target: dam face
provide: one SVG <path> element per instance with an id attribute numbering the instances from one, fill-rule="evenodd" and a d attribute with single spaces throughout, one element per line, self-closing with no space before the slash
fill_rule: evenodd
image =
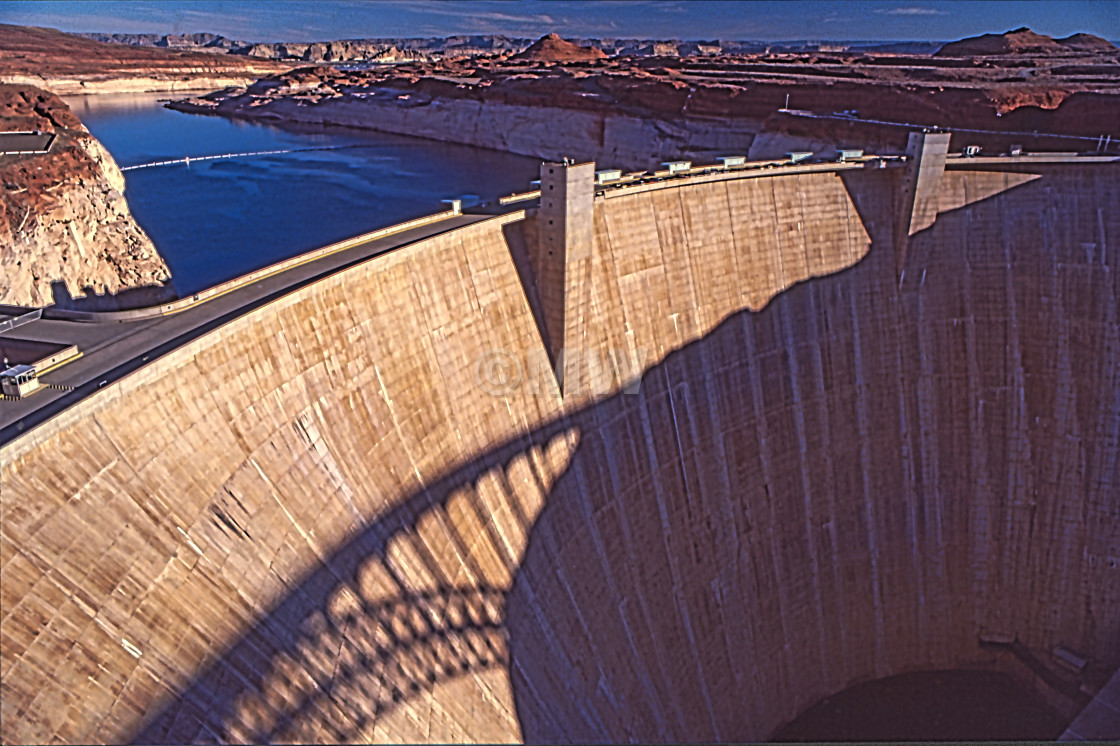
<path id="1" fill-rule="evenodd" d="M 1115 164 L 1048 164 L 947 169 L 937 188 L 937 219 L 911 236 L 897 229 L 899 175 L 890 169 L 812 170 L 747 178 L 691 179 L 611 192 L 595 199 L 590 234 L 562 265 L 539 244 L 541 215 L 500 217 L 438 236 L 351 268 L 250 313 L 159 360 L 2 449 L 2 734 L 4 741 L 583 741 L 764 740 L 812 704 L 853 684 L 912 671 L 984 668 L 1034 681 L 1030 670 L 992 639 L 1045 653 L 1061 645 L 1110 670 L 1120 665 L 1120 215 L 1120 171 Z"/>

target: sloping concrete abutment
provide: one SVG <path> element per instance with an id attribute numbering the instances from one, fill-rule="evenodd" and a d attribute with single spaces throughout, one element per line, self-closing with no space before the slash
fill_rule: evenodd
<path id="1" fill-rule="evenodd" d="M 1068 648 L 1107 668 L 1120 665 L 1120 212 L 1120 168 L 1116 163 L 954 164 L 939 179 L 937 220 L 908 237 L 901 272 L 895 245 L 902 169 L 822 168 L 686 179 L 614 191 L 593 200 L 590 232 L 566 245 L 579 267 L 550 264 L 538 214 L 481 221 L 359 264 L 264 305 L 123 378 L 2 448 L 1 719 L 4 742 L 762 740 L 817 700 L 860 681 L 923 669 L 1010 667 L 980 639 L 1014 640 L 1030 649 Z M 547 339 L 563 341 L 564 366 L 558 378 Z"/>

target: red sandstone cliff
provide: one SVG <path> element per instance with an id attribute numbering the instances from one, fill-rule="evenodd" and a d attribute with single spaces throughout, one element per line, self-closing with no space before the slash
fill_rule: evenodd
<path id="1" fill-rule="evenodd" d="M 592 61 L 607 58 L 606 54 L 594 47 L 583 47 L 563 39 L 555 33 L 544 36 L 525 50 L 511 58 L 515 60 L 526 60 L 542 62 L 571 62 Z"/>
<path id="2" fill-rule="evenodd" d="M 1120 60 L 1116 54 L 1082 49 L 1051 57 L 934 57 L 922 55 L 866 55 L 849 52 L 764 54 L 695 58 L 601 57 L 556 38 L 545 37 L 527 57 L 402 65 L 389 69 L 354 71 L 307 68 L 263 79 L 246 89 L 230 90 L 174 105 L 177 109 L 239 117 L 356 126 L 504 150 L 538 157 L 592 159 L 606 166 L 643 169 L 664 160 L 682 157 L 703 160 L 735 152 L 766 159 L 806 147 L 824 155 L 837 146 L 901 152 L 905 147 L 907 126 L 933 126 L 1095 138 L 1112 132 L 1120 116 Z M 1013 135 L 1000 139 L 1002 149 L 1012 140 L 1032 149 L 1081 149 L 1093 147 L 1090 141 L 1043 139 Z M 787 107 L 827 115 L 849 112 L 847 118 L 815 119 L 778 114 Z M 868 120 L 902 123 L 886 126 Z"/>
<path id="3" fill-rule="evenodd" d="M 109 154 L 56 95 L 30 86 L 0 85 L 0 132 L 37 131 L 56 135 L 46 154 L 0 155 L 0 303 L 40 307 L 70 297 L 104 296 L 83 301 L 101 308 L 118 308 L 159 302 L 174 296 L 169 269 L 146 234 L 133 219 L 123 196 L 124 177 Z M 53 297 L 62 289 L 57 282 L 66 288 L 62 298 Z"/>
<path id="4" fill-rule="evenodd" d="M 289 69 L 290 65 L 261 59 L 159 48 L 141 48 L 101 42 L 50 29 L 0 24 L 0 82 L 42 86 L 61 94 L 113 92 L 168 91 L 211 89 L 237 84 L 244 85 L 261 76 Z"/>
<path id="5" fill-rule="evenodd" d="M 1026 27 L 1000 34 L 986 34 L 949 43 L 936 52 L 934 56 L 949 56 L 1040 55 L 1044 56 L 1074 54 L 1087 51 L 1092 52 L 1115 53 L 1120 51 L 1108 41 L 1090 34 L 1075 34 L 1063 39 L 1055 39 L 1049 36 L 1038 34 Z"/>

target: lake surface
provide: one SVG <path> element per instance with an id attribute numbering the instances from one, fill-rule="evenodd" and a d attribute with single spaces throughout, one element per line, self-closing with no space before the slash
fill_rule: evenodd
<path id="1" fill-rule="evenodd" d="M 126 172 L 126 197 L 137 222 L 145 229 L 168 264 L 180 295 L 187 295 L 239 275 L 329 243 L 445 209 L 440 200 L 471 194 L 488 201 L 515 191 L 525 191 L 539 174 L 539 160 L 522 156 L 428 140 L 337 127 L 281 127 L 171 111 L 160 103 L 168 94 L 68 96 L 66 102 L 122 168 L 157 161 L 230 153 L 317 148 L 330 148 L 137 169 Z"/>

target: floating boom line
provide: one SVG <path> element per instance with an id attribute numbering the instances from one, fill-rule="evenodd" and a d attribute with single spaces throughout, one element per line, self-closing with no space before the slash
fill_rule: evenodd
<path id="1" fill-rule="evenodd" d="M 147 168 L 183 164 L 188 165 L 192 162 L 198 162 L 222 159 L 302 152 L 359 148 L 364 147 L 372 147 L 367 145 L 338 145 L 334 146 L 323 146 L 272 150 L 223 154 L 203 156 L 185 156 L 181 158 L 151 162 L 123 167 L 119 170 L 123 172 Z"/>

